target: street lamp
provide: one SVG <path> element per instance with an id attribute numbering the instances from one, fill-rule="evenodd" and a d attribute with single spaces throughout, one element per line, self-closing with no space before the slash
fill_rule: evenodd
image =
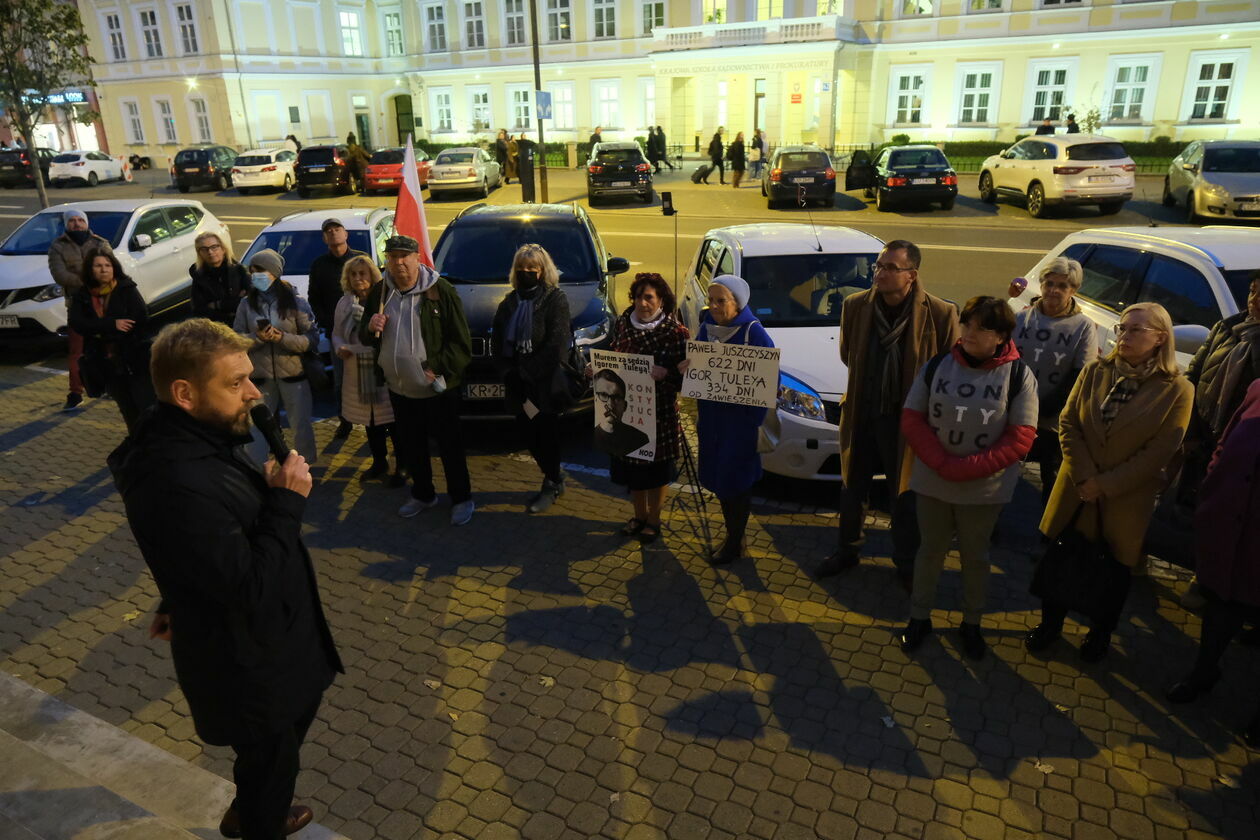
<path id="1" fill-rule="evenodd" d="M 533 47 L 533 63 L 535 87 L 535 109 L 538 126 L 538 147 L 540 155 L 539 176 L 540 197 L 542 203 L 548 203 L 548 184 L 544 138 L 543 119 L 538 113 L 537 92 L 542 89 L 539 49 L 539 34 L 536 5 L 536 0 L 530 0 L 530 12 Z"/>

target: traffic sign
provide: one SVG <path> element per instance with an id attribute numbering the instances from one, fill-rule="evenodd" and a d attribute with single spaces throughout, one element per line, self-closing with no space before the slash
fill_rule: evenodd
<path id="1" fill-rule="evenodd" d="M 552 102 L 551 93 L 544 91 L 535 91 L 535 99 L 538 119 L 552 119 Z"/>

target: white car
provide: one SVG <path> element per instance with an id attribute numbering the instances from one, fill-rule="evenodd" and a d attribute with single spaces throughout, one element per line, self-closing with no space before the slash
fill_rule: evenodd
<path id="1" fill-rule="evenodd" d="M 499 164 L 484 150 L 477 147 L 460 147 L 442 150 L 433 162 L 428 181 L 431 196 L 440 193 L 474 191 L 485 197 L 494 189 L 502 185 L 502 174 Z"/>
<path id="2" fill-rule="evenodd" d="M 994 203 L 1000 195 L 1025 201 L 1030 216 L 1042 218 L 1050 206 L 1074 204 L 1095 204 L 1102 215 L 1115 215 L 1132 198 L 1135 186 L 1135 164 L 1120 141 L 1102 135 L 1068 134 L 1064 135 L 1037 135 L 1024 138 L 997 155 L 990 156 L 983 162 L 979 179 L 979 193 L 983 202 Z"/>
<path id="3" fill-rule="evenodd" d="M 54 282 L 47 266 L 50 243 L 64 232 L 63 213 L 71 207 L 86 213 L 91 230 L 109 241 L 125 272 L 136 282 L 153 315 L 188 303 L 190 292 L 189 266 L 195 259 L 193 240 L 200 232 L 211 231 L 226 240 L 230 237 L 227 227 L 198 201 L 171 198 L 87 201 L 53 206 L 29 218 L 0 245 L 0 343 L 14 339 L 45 337 L 65 333 L 66 309 L 61 287 Z"/>
<path id="4" fill-rule="evenodd" d="M 51 161 L 49 169 L 49 180 L 55 186 L 61 187 L 72 181 L 83 181 L 89 186 L 95 186 L 102 181 L 122 180 L 123 176 L 123 165 L 121 161 L 102 152 L 73 150 L 56 154 Z"/>
<path id="5" fill-rule="evenodd" d="M 1028 272 L 1029 283 L 1021 295 L 1010 302 L 1017 311 L 1024 309 L 1039 292 L 1035 280 L 1043 266 L 1055 257 L 1064 256 L 1080 261 L 1084 270 L 1083 283 L 1075 298 L 1087 315 L 1097 324 L 1099 343 L 1105 355 L 1115 344 L 1114 328 L 1123 309 L 1134 302 L 1157 302 L 1168 310 L 1174 325 L 1174 339 L 1180 365 L 1185 368 L 1216 322 L 1245 308 L 1251 276 L 1260 266 L 1260 230 L 1220 226 L 1200 227 L 1121 227 L 1083 230 L 1068 235 Z"/>
<path id="6" fill-rule="evenodd" d="M 766 222 L 715 229 L 706 234 L 687 273 L 679 301 L 680 316 L 693 335 L 697 332 L 711 279 L 719 274 L 734 273 L 750 283 L 750 307 L 781 351 L 780 378 L 777 409 L 764 425 L 775 449 L 761 457 L 765 470 L 788 477 L 832 481 L 841 480 L 838 429 L 840 408 L 847 388 L 847 370 L 840 361 L 838 348 L 841 307 L 845 297 L 870 289 L 872 268 L 884 244 L 880 239 L 852 228 Z"/>
<path id="7" fill-rule="evenodd" d="M 1260 141 L 1216 141 L 1193 141 L 1170 164 L 1163 186 L 1163 204 L 1167 207 L 1181 205 L 1185 208 L 1187 221 L 1193 224 L 1204 218 L 1260 219 Z"/>
<path id="8" fill-rule="evenodd" d="M 240 153 L 234 161 L 231 171 L 231 179 L 239 194 L 246 195 L 253 189 L 264 188 L 274 188 L 286 192 L 292 189 L 296 181 L 295 170 L 296 152 L 282 148 L 280 149 L 256 149 Z"/>

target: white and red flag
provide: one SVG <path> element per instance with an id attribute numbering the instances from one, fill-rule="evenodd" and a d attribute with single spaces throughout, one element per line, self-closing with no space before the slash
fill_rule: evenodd
<path id="1" fill-rule="evenodd" d="M 430 268 L 434 267 L 432 252 L 411 134 L 407 140 L 402 168 L 402 182 L 398 192 L 394 225 L 396 232 L 416 239 L 419 244 L 419 259 Z"/>

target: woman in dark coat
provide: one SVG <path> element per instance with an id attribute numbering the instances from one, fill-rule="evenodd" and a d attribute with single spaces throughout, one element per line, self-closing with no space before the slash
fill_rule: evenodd
<path id="1" fill-rule="evenodd" d="M 671 170 L 677 168 L 670 162 L 667 136 L 659 124 L 656 128 L 656 139 L 661 161 Z"/>
<path id="2" fill-rule="evenodd" d="M 621 531 L 625 536 L 638 535 L 643 542 L 652 542 L 660 535 L 662 511 L 669 483 L 677 476 L 676 462 L 682 451 L 682 434 L 677 401 L 683 378 L 678 366 L 686 357 L 686 343 L 690 336 L 688 329 L 675 318 L 676 302 L 668 283 L 658 273 L 638 273 L 630 289 L 631 304 L 614 323 L 610 348 L 614 352 L 649 355 L 654 359 L 651 375 L 655 381 L 656 440 L 654 460 L 650 462 L 613 456 L 611 460 L 611 477 L 614 482 L 627 487 L 631 492 L 634 514 Z"/>
<path id="3" fill-rule="evenodd" d="M 193 317 L 204 317 L 232 326 L 240 299 L 247 293 L 250 283 L 248 270 L 236 260 L 230 242 L 225 241 L 214 232 L 204 232 L 195 238 L 196 262 L 188 268 L 191 281 L 191 309 Z"/>
<path id="4" fill-rule="evenodd" d="M 505 183 L 509 183 L 512 178 L 519 178 L 519 148 L 518 141 L 509 135 L 507 146 L 507 161 L 505 173 Z"/>
<path id="5" fill-rule="evenodd" d="M 547 510 L 565 490 L 564 475 L 560 465 L 560 414 L 568 406 L 563 394 L 556 388 L 557 377 L 562 376 L 561 363 L 572 341 L 570 310 L 566 295 L 559 288 L 559 275 L 552 258 L 540 244 L 521 245 L 514 256 L 508 278 L 513 290 L 506 295 L 496 311 L 492 332 L 492 355 L 504 378 L 507 403 L 527 441 L 529 450 L 543 475 L 542 487 L 525 508 L 531 514 Z"/>
<path id="6" fill-rule="evenodd" d="M 731 163 L 733 188 L 738 188 L 746 170 L 746 152 L 743 132 L 738 132 L 734 141 L 727 147 L 726 156 Z"/>
<path id="7" fill-rule="evenodd" d="M 649 126 L 646 141 L 645 155 L 648 161 L 652 166 L 655 174 L 659 174 L 660 168 L 660 154 L 658 150 L 656 132 L 654 127 Z"/>
<path id="8" fill-rule="evenodd" d="M 495 157 L 500 167 L 501 171 L 505 173 L 504 183 L 510 183 L 510 178 L 507 177 L 508 145 L 508 136 L 505 129 L 500 129 L 495 140 Z"/>
<path id="9" fill-rule="evenodd" d="M 84 261 L 81 288 L 71 300 L 68 312 L 69 326 L 84 338 L 84 353 L 81 365 L 90 391 L 100 387 L 114 399 L 130 433 L 134 431 L 142 412 L 156 401 L 149 373 L 146 323 L 148 319 L 147 306 L 135 283 L 125 274 L 121 265 L 112 253 L 94 252 Z"/>
<path id="10" fill-rule="evenodd" d="M 724 158 L 724 146 L 722 139 L 723 127 L 719 127 L 713 136 L 707 150 L 711 162 L 714 168 L 718 170 L 721 184 L 725 184 L 724 175 L 725 171 L 723 162 Z"/>
<path id="11" fill-rule="evenodd" d="M 698 399 L 699 476 L 701 484 L 715 494 L 720 501 L 727 534 L 723 547 L 710 558 L 713 564 L 728 564 L 744 556 L 744 530 L 750 513 L 751 488 L 762 475 L 762 467 L 757 445 L 759 429 L 765 418 L 766 409 Z M 748 307 L 750 290 L 746 281 L 734 275 L 719 275 L 712 282 L 708 291 L 708 308 L 703 316 L 696 340 L 769 347 L 775 346 L 769 336 Z"/>

